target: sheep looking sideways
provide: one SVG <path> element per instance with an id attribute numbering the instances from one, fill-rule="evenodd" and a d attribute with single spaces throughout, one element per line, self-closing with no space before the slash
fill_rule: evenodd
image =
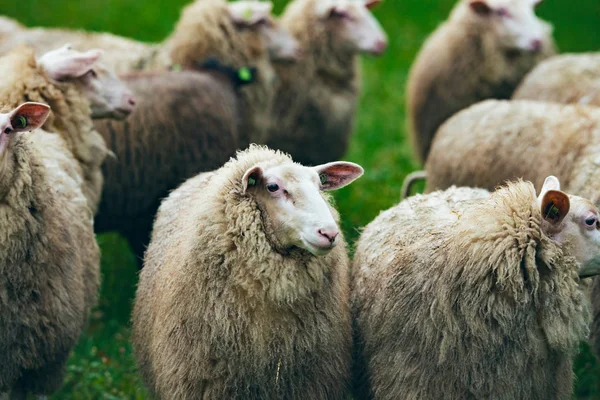
<path id="1" fill-rule="evenodd" d="M 81 191 L 77 170 L 78 165 L 61 137 L 38 129 L 48 117 L 49 106 L 38 103 L 26 103 L 11 111 L 0 114 L 0 239 L 0 355 L 0 398 L 25 399 L 27 394 L 50 395 L 61 386 L 69 353 L 79 338 L 90 310 L 95 303 L 99 280 L 99 250 L 96 243 L 86 198 Z"/>
<path id="2" fill-rule="evenodd" d="M 540 61 L 555 53 L 550 26 L 535 16 L 534 8 L 541 0 L 461 0 L 453 10 L 448 21 L 441 25 L 425 43 L 411 69 L 407 89 L 407 113 L 410 133 L 417 157 L 424 163 L 427 158 L 431 143 L 437 130 L 443 122 L 457 112 L 475 103 L 490 98 L 510 98 L 523 77 Z"/>
<path id="3" fill-rule="evenodd" d="M 277 61 L 274 65 L 280 81 L 276 91 L 273 116 L 274 120 L 270 135 L 269 146 L 290 153 L 295 160 L 303 164 L 314 165 L 336 160 L 345 154 L 354 126 L 357 104 L 361 90 L 361 77 L 357 54 L 362 53 L 381 55 L 387 47 L 386 33 L 369 10 L 378 4 L 381 0 L 294 0 L 286 7 L 280 23 L 298 40 L 303 51 L 303 56 L 293 63 Z"/>
<path id="4" fill-rule="evenodd" d="M 32 49 L 25 46 L 21 46 L 0 58 L 0 74 L 3 78 L 3 83 L 0 87 L 0 97 L 6 105 L 14 107 L 25 101 L 34 101 L 47 104 L 52 108 L 50 116 L 44 125 L 44 130 L 61 136 L 79 164 L 84 194 L 89 201 L 90 209 L 94 214 L 99 202 L 103 183 L 101 166 L 108 152 L 104 140 L 94 128 L 91 118 L 124 118 L 131 112 L 134 101 L 129 89 L 110 72 L 97 63 L 102 52 L 94 50 L 83 53 L 73 50 L 66 46 L 50 52 L 36 60 Z"/>
<path id="5" fill-rule="evenodd" d="M 558 179 L 548 176 L 538 197 L 531 182 L 518 181 L 485 196 L 481 190 L 452 188 L 447 191 L 415 196 L 384 212 L 366 227 L 358 243 L 353 266 L 352 308 L 355 319 L 355 335 L 358 352 L 356 370 L 363 375 L 366 392 L 373 398 L 431 399 L 570 399 L 573 385 L 572 358 L 588 331 L 589 313 L 584 292 L 585 283 L 577 275 L 588 276 L 587 261 L 600 253 L 599 210 L 588 200 L 561 192 Z M 468 199 L 468 191 L 475 191 L 471 200 L 455 201 L 457 189 L 461 198 Z"/>
<path id="6" fill-rule="evenodd" d="M 167 198 L 160 207 L 141 274 L 133 315 L 133 344 L 141 375 L 155 398 L 202 399 L 242 398 L 247 399 L 345 399 L 349 382 L 351 335 L 349 307 L 349 263 L 344 240 L 338 228 L 338 216 L 325 192 L 347 185 L 363 174 L 362 168 L 352 163 L 336 162 L 310 168 L 299 165 L 283 154 L 258 146 L 252 146 L 215 172 L 203 174 L 189 180 Z"/>
<path id="7" fill-rule="evenodd" d="M 15 35 L 11 43 L 5 46 L 5 51 L 18 43 L 27 43 L 41 53 L 69 41 L 77 49 L 99 48 L 104 50 L 104 63 L 119 74 L 142 70 L 150 71 L 165 70 L 173 66 L 179 66 L 185 69 L 195 69 L 209 57 L 215 58 L 223 64 L 234 68 L 257 67 L 256 83 L 240 90 L 242 131 L 241 145 L 245 147 L 251 142 L 265 142 L 269 128 L 276 76 L 270 59 L 293 59 L 297 56 L 298 44 L 271 16 L 272 3 L 248 0 L 229 3 L 224 0 L 196 0 L 183 9 L 180 19 L 171 35 L 161 44 L 151 45 L 108 34 L 37 28 Z"/>

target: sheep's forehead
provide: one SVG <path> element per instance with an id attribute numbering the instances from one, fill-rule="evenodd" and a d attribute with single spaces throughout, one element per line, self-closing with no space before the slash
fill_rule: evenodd
<path id="1" fill-rule="evenodd" d="M 316 186 L 319 182 L 319 178 L 317 172 L 311 168 L 305 167 L 298 164 L 294 164 L 290 163 L 269 168 L 264 171 L 265 179 L 275 179 L 286 185 L 287 189 L 300 186 L 304 186 L 311 183 Z"/>

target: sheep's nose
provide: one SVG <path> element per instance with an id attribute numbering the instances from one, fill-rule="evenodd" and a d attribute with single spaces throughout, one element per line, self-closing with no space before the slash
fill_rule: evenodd
<path id="1" fill-rule="evenodd" d="M 333 244 L 335 240 L 339 233 L 339 231 L 331 229 L 332 230 L 323 229 L 319 229 L 318 231 L 319 235 L 325 238 L 332 244 Z"/>
<path id="2" fill-rule="evenodd" d="M 535 39 L 531 41 L 531 48 L 533 52 L 540 52 L 542 49 L 542 44 L 543 46 L 542 40 L 539 39 Z"/>
<path id="3" fill-rule="evenodd" d="M 128 104 L 132 106 L 135 106 L 136 102 L 134 97 L 132 96 L 131 95 L 128 99 Z"/>

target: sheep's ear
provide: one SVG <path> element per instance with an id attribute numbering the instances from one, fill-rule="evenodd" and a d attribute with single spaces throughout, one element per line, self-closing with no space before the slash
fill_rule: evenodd
<path id="1" fill-rule="evenodd" d="M 472 0 L 469 4 L 470 8 L 477 14 L 479 15 L 486 16 L 490 14 L 492 10 L 485 0 Z"/>
<path id="2" fill-rule="evenodd" d="M 340 1 L 336 2 L 330 1 L 320 1 L 316 3 L 316 14 L 318 18 L 325 19 L 330 18 L 334 16 L 343 16 L 348 14 L 348 3 L 345 1 Z"/>
<path id="3" fill-rule="evenodd" d="M 71 49 L 70 44 L 49 52 L 45 54 L 38 60 L 38 64 L 44 69 L 50 78 L 58 81 L 63 80 L 77 78 L 88 72 L 100 58 L 104 51 L 97 49 L 81 52 Z"/>
<path id="4" fill-rule="evenodd" d="M 50 107 L 45 104 L 32 102 L 28 102 L 21 105 L 10 113 L 9 117 L 12 128 L 12 132 L 16 132 L 31 131 L 40 128 L 46 120 L 50 112 Z"/>
<path id="5" fill-rule="evenodd" d="M 247 170 L 244 175 L 242 179 L 243 194 L 246 194 L 249 188 L 257 186 L 261 182 L 263 177 L 263 173 L 261 167 L 256 166 Z"/>
<path id="6" fill-rule="evenodd" d="M 551 175 L 546 178 L 541 189 L 540 194 L 538 197 L 539 200 L 541 200 L 546 192 L 550 190 L 561 191 L 560 182 L 557 177 Z"/>
<path id="7" fill-rule="evenodd" d="M 365 0 L 365 7 L 368 9 L 372 9 L 378 5 L 383 1 L 381 0 Z"/>
<path id="8" fill-rule="evenodd" d="M 321 190 L 327 191 L 330 190 L 336 190 L 349 184 L 363 175 L 364 171 L 362 167 L 356 164 L 348 162 L 333 162 L 331 163 L 325 164 L 318 166 L 312 167 L 319 175 Z"/>
<path id="9" fill-rule="evenodd" d="M 541 203 L 541 211 L 543 219 L 553 225 L 559 224 L 565 217 L 568 213 L 570 208 L 570 203 L 568 195 L 558 190 L 549 190 L 544 193 Z"/>
<path id="10" fill-rule="evenodd" d="M 252 1 L 246 1 L 242 0 L 240 1 L 232 2 L 227 5 L 230 16 L 235 24 L 251 26 L 268 19 L 271 13 L 273 6 L 272 2 Z"/>

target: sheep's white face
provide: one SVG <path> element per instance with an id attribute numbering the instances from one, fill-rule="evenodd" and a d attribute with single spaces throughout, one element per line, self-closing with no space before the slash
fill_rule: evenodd
<path id="1" fill-rule="evenodd" d="M 275 61 L 295 61 L 300 55 L 300 48 L 298 43 L 294 37 L 286 30 L 281 27 L 271 16 L 272 6 L 271 2 L 243 0 L 228 3 L 228 10 L 233 22 L 239 29 L 252 31 L 259 34 L 266 49 L 268 50 L 270 58 Z"/>
<path id="2" fill-rule="evenodd" d="M 80 91 L 84 94 L 90 103 L 92 113 L 91 117 L 95 119 L 103 118 L 124 119 L 132 112 L 135 102 L 131 91 L 114 73 L 103 66 L 98 61 L 102 55 L 102 50 L 91 50 L 84 52 L 73 50 L 69 44 L 45 54 L 38 60 L 39 65 L 45 70 L 50 78 L 57 81 L 70 81 L 75 83 Z"/>
<path id="3" fill-rule="evenodd" d="M 30 102 L 25 103 L 8 113 L 0 113 L 0 160 L 4 160 L 3 156 L 7 149 L 11 138 L 15 133 L 35 130 L 42 126 L 46 120 L 50 111 L 50 107 L 45 104 Z"/>
<path id="4" fill-rule="evenodd" d="M 320 192 L 326 190 L 334 190 L 347 185 L 363 174 L 363 169 L 356 164 L 344 162 L 337 162 L 315 167 L 306 167 L 293 163 L 264 168 L 258 165 L 248 170 L 243 177 L 244 192 L 254 197 L 264 213 L 265 222 L 273 234 L 273 239 L 280 248 L 298 247 L 306 250 L 315 255 L 324 255 L 333 249 L 338 242 L 339 228 L 327 202 Z"/>
<path id="5" fill-rule="evenodd" d="M 542 51 L 548 44 L 548 39 L 552 33 L 552 29 L 550 25 L 538 18 L 535 14 L 535 7 L 543 0 L 471 0 L 469 3 L 471 10 L 482 23 L 489 25 L 496 35 L 502 47 L 511 50 L 516 50 L 536 53 Z"/>
<path id="6" fill-rule="evenodd" d="M 543 220 L 542 229 L 554 239 L 566 245 L 569 251 L 582 265 L 600 255 L 600 215 L 598 210 L 589 200 L 576 196 L 570 196 L 560 191 L 560 184 L 557 178 L 550 176 L 546 180 L 538 198 L 538 203 L 541 209 Z M 580 271 L 580 275 L 587 276 L 591 274 Z"/>
<path id="7" fill-rule="evenodd" d="M 369 10 L 377 5 L 382 0 L 323 0 L 317 3 L 317 15 L 326 25 L 326 29 L 331 32 L 336 46 L 352 53 L 365 53 L 379 55 L 383 53 L 387 47 L 388 40 L 385 32 L 377 20 Z"/>

